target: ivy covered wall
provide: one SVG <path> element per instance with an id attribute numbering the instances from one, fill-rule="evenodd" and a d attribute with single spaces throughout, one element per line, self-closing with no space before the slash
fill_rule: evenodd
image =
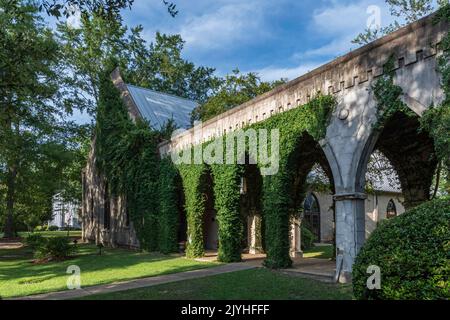
<path id="1" fill-rule="evenodd" d="M 199 257 L 205 254 L 204 223 L 207 191 L 214 193 L 218 224 L 219 248 L 219 260 L 228 262 L 241 260 L 243 226 L 240 205 L 240 179 L 244 172 L 244 165 L 207 165 L 203 163 L 174 165 L 169 158 L 160 159 L 157 152 L 157 145 L 161 138 L 159 133 L 149 128 L 148 124 L 140 120 L 133 124 L 119 95 L 106 73 L 101 83 L 96 133 L 96 145 L 97 165 L 111 187 L 111 194 L 125 196 L 131 220 L 138 236 L 142 249 L 156 250 L 166 253 L 178 251 L 177 234 L 180 212 L 178 204 L 176 181 L 180 178 L 185 199 L 184 207 L 187 219 L 187 242 L 186 253 L 188 257 Z M 272 116 L 264 121 L 250 125 L 245 129 L 265 129 L 269 131 L 273 129 L 279 130 L 279 168 L 277 174 L 262 177 L 262 209 L 266 255 L 265 265 L 272 268 L 289 267 L 292 263 L 289 255 L 290 243 L 289 236 L 290 220 L 295 206 L 292 188 L 296 173 L 292 161 L 302 161 L 294 156 L 303 147 L 299 137 L 307 133 L 316 143 L 324 138 L 331 114 L 336 103 L 332 96 L 318 96 L 306 104 Z M 434 138 L 437 154 L 448 167 L 449 141 L 448 137 L 449 81 L 448 49 L 450 41 L 447 37 L 443 44 L 447 51 L 439 63 L 443 78 L 443 86 L 447 97 L 442 106 L 436 106 L 425 113 L 422 121 L 423 127 Z M 393 113 L 400 112 L 412 116 L 411 111 L 398 99 L 402 90 L 393 85 L 393 73 L 389 73 L 375 84 L 375 94 L 379 103 L 379 131 Z M 224 154 L 231 152 L 239 157 L 247 156 L 260 160 L 251 147 L 245 150 L 224 150 Z M 210 173 L 213 182 L 211 186 L 206 186 L 205 179 Z M 259 160 L 257 165 L 261 171 L 267 166 Z M 204 150 L 211 142 L 196 147 Z M 236 133 L 228 133 L 224 139 Z M 448 14 L 440 16 L 449 19 Z"/>
<path id="2" fill-rule="evenodd" d="M 177 251 L 177 241 L 176 236 L 178 213 L 178 209 L 173 206 L 171 188 L 172 184 L 164 184 L 174 178 L 173 168 L 165 161 L 160 161 L 157 145 L 161 140 L 160 133 L 151 129 L 148 123 L 140 119 L 132 121 L 118 91 L 112 83 L 109 72 L 105 72 L 101 79 L 98 111 L 95 132 L 95 144 L 96 164 L 100 173 L 109 187 L 108 191 L 111 196 L 122 196 L 125 200 L 127 213 L 138 238 L 141 249 L 149 251 L 161 251 L 166 253 Z"/>
<path id="3" fill-rule="evenodd" d="M 292 203 L 292 194 L 293 174 L 289 160 L 292 153 L 296 151 L 299 138 L 305 131 L 317 141 L 324 137 L 330 116 L 335 104 L 334 98 L 327 96 L 318 96 L 307 104 L 273 116 L 266 120 L 246 127 L 245 129 L 255 129 L 259 136 L 259 129 L 267 129 L 269 137 L 272 129 L 279 130 L 279 169 L 277 174 L 264 176 L 263 181 L 262 201 L 265 238 L 267 258 L 265 262 L 266 266 L 274 268 L 289 267 L 291 263 L 289 252 L 290 245 L 289 232 Z M 240 214 L 240 179 L 244 171 L 244 165 L 232 165 L 212 164 L 211 169 L 213 180 L 213 187 L 219 227 L 219 260 L 225 262 L 240 261 L 243 230 L 242 218 Z M 183 180 L 184 191 L 186 198 L 186 209 L 188 217 L 188 256 L 200 256 L 204 254 L 203 231 L 203 222 L 205 211 L 205 202 L 204 195 L 201 190 L 202 182 L 202 177 L 207 166 L 203 164 L 183 164 L 178 166 Z M 249 148 L 247 143 L 245 150 L 237 150 L 237 144 L 233 145 L 233 150 L 226 150 L 226 143 L 223 143 L 223 154 L 232 153 L 238 158 L 245 158 L 245 153 L 253 159 L 259 159 L 257 154 L 253 154 L 260 146 L 255 149 Z M 212 142 L 207 142 L 201 145 L 201 150 L 205 150 Z M 220 138 L 224 140 L 231 135 L 236 136 L 235 131 Z M 259 160 L 258 165 L 260 169 L 265 167 L 264 163 Z M 268 139 L 268 148 L 270 151 L 272 141 Z"/>

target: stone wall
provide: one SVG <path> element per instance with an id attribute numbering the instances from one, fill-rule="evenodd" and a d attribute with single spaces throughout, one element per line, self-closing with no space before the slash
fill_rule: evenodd
<path id="1" fill-rule="evenodd" d="M 82 240 L 113 247 L 119 246 L 137 248 L 139 244 L 131 221 L 128 221 L 126 209 L 126 204 L 123 197 L 113 197 L 109 198 L 108 193 L 106 193 L 106 180 L 98 171 L 95 164 L 95 155 L 94 150 L 95 140 L 94 138 L 88 158 L 88 162 L 82 174 L 83 182 L 82 221 Z M 109 202 L 109 226 L 105 220 L 105 210 L 106 204 L 105 200 Z"/>

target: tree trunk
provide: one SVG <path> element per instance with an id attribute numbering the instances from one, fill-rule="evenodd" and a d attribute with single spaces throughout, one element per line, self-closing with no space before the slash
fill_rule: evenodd
<path id="1" fill-rule="evenodd" d="M 13 212 L 14 214 L 14 204 L 16 180 L 17 171 L 15 165 L 8 167 L 7 183 L 6 212 L 6 219 L 4 231 L 4 238 L 11 238 L 15 236 L 14 219 Z"/>

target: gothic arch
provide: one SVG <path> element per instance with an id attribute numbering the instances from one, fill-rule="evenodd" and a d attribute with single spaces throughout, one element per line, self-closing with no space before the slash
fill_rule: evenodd
<path id="1" fill-rule="evenodd" d="M 370 156 L 373 151 L 377 149 L 384 154 L 391 163 L 398 175 L 405 200 L 405 208 L 409 208 L 421 203 L 429 199 L 432 180 L 437 164 L 437 159 L 434 150 L 434 146 L 433 139 L 425 132 L 420 130 L 419 116 L 409 116 L 401 112 L 397 112 L 390 118 L 382 128 L 378 130 L 374 130 L 364 146 L 363 151 L 358 164 L 355 179 L 355 190 L 359 192 L 364 192 L 365 184 L 365 174 Z"/>

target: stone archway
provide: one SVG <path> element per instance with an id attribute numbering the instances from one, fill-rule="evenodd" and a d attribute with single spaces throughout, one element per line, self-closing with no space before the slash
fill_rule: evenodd
<path id="1" fill-rule="evenodd" d="M 243 251 L 252 254 L 263 253 L 265 245 L 264 236 L 264 225 L 262 211 L 262 191 L 263 179 L 261 175 L 260 170 L 256 164 L 251 164 L 247 155 L 246 158 L 241 179 L 240 192 L 240 201 L 241 215 L 243 223 Z"/>
<path id="2" fill-rule="evenodd" d="M 405 208 L 410 208 L 429 199 L 432 180 L 437 164 L 436 157 L 434 151 L 433 141 L 427 133 L 420 130 L 419 116 L 408 116 L 403 113 L 397 112 L 379 129 L 369 128 L 372 132 L 367 138 L 355 142 L 353 160 L 347 164 L 340 163 L 340 169 L 344 168 L 349 171 L 344 185 L 335 196 L 336 214 L 336 243 L 338 255 L 343 259 L 337 261 L 337 270 L 342 269 L 340 276 L 340 282 L 347 282 L 351 277 L 352 266 L 357 254 L 365 241 L 365 201 L 366 197 L 365 190 L 365 175 L 369 159 L 373 151 L 378 149 L 385 155 L 397 173 L 399 178 L 405 202 Z"/>
<path id="3" fill-rule="evenodd" d="M 308 185 L 307 178 L 312 171 L 315 165 L 322 169 L 329 183 L 329 187 L 332 194 L 335 192 L 334 179 L 332 172 L 331 166 L 324 151 L 318 142 L 314 140 L 312 136 L 305 132 L 298 140 L 295 149 L 289 156 L 289 166 L 292 170 L 291 183 L 291 196 L 292 202 L 290 207 L 291 215 L 291 256 L 295 257 L 302 254 L 301 235 L 301 220 L 299 212 L 304 210 L 305 199 L 311 191 Z M 320 223 L 319 221 L 318 231 L 320 235 Z M 334 219 L 334 211 L 333 213 L 333 221 Z"/>
<path id="4" fill-rule="evenodd" d="M 360 192 L 364 192 L 365 184 L 365 175 L 369 158 L 373 151 L 377 149 L 384 154 L 397 172 L 405 199 L 405 207 L 409 208 L 428 200 L 430 196 L 430 189 L 433 177 L 437 164 L 437 159 L 434 150 L 434 146 L 433 139 L 425 132 L 420 130 L 419 116 L 408 116 L 401 112 L 397 112 L 388 120 L 381 130 L 375 130 L 366 143 L 361 157 L 357 166 L 355 181 L 355 189 Z"/>

